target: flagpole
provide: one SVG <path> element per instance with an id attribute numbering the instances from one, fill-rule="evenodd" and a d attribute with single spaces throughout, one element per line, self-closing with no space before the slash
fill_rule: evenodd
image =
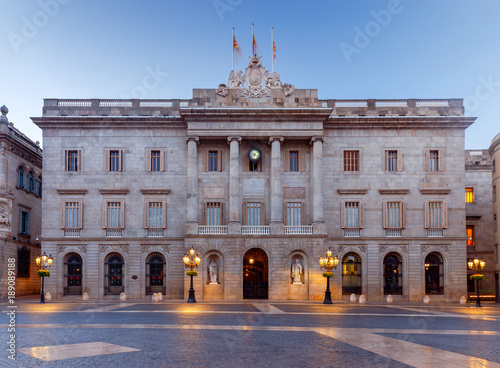
<path id="1" fill-rule="evenodd" d="M 233 49 L 235 49 L 234 45 L 235 35 L 235 29 L 233 26 L 233 30 L 232 47 L 232 70 L 234 70 L 234 54 L 235 50 Z"/>
<path id="2" fill-rule="evenodd" d="M 271 52 L 272 60 L 272 73 L 274 73 L 274 27 L 272 27 L 272 45 L 271 43 L 272 49 L 272 54 Z"/>

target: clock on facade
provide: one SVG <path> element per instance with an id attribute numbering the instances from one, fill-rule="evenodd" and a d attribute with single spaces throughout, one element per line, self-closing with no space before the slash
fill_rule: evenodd
<path id="1" fill-rule="evenodd" d="M 248 156 L 250 160 L 254 163 L 258 162 L 259 161 L 261 157 L 261 153 L 260 149 L 256 148 L 251 148 L 248 152 Z"/>

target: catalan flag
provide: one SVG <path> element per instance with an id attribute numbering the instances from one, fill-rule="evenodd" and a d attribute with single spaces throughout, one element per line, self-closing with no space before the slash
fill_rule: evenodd
<path id="1" fill-rule="evenodd" d="M 256 40 L 254 34 L 253 37 L 253 55 L 256 55 L 257 53 L 257 45 Z"/>
<path id="2" fill-rule="evenodd" d="M 236 54 L 237 58 L 241 57 L 241 49 L 237 41 L 235 36 L 233 36 L 233 52 Z"/>
<path id="3" fill-rule="evenodd" d="M 274 39 L 273 42 L 273 59 L 276 60 L 276 45 Z"/>

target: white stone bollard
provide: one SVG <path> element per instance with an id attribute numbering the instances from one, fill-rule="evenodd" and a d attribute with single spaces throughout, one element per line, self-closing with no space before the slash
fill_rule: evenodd
<path id="1" fill-rule="evenodd" d="M 45 292 L 44 297 L 45 302 L 50 302 L 51 300 L 51 293 L 49 292 Z"/>
<path id="2" fill-rule="evenodd" d="M 159 298 L 158 299 L 158 294 L 156 293 L 155 292 L 152 296 L 152 302 L 158 302 Z"/>
<path id="3" fill-rule="evenodd" d="M 120 295 L 120 301 L 126 301 L 127 297 L 125 293 L 123 292 L 121 292 Z"/>
<path id="4" fill-rule="evenodd" d="M 460 303 L 461 305 L 465 305 L 467 302 L 467 300 L 465 296 L 462 296 L 460 299 Z"/>
<path id="5" fill-rule="evenodd" d="M 430 300 L 429 296 L 425 295 L 423 299 L 423 303 L 426 304 L 430 304 Z"/>
<path id="6" fill-rule="evenodd" d="M 89 300 L 89 296 L 87 292 L 84 292 L 82 295 L 82 299 L 83 301 L 87 301 Z"/>
<path id="7" fill-rule="evenodd" d="M 386 302 L 389 303 L 393 303 L 393 299 L 392 295 L 388 295 L 386 299 Z"/>
<path id="8" fill-rule="evenodd" d="M 366 302 L 366 297 L 364 295 L 360 295 L 359 299 L 359 303 L 361 304 L 365 304 Z"/>
<path id="9" fill-rule="evenodd" d="M 161 301 L 163 300 L 163 297 L 162 293 L 158 293 L 158 300 Z"/>
<path id="10" fill-rule="evenodd" d="M 350 295 L 350 302 L 356 302 L 356 296 L 354 293 Z"/>

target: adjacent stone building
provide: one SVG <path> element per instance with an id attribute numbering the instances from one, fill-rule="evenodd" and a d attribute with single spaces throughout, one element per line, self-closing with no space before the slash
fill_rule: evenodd
<path id="1" fill-rule="evenodd" d="M 2 106 L 0 120 L 0 260 L 0 298 L 6 298 L 11 285 L 10 296 L 15 290 L 15 296 L 21 296 L 40 292 L 40 279 L 37 275 L 37 269 L 35 258 L 40 255 L 40 246 L 39 237 L 41 233 L 42 185 L 42 152 L 38 142 L 33 142 L 11 124 L 7 118 L 8 110 L 6 106 Z M 16 275 L 14 285 L 12 278 L 9 283 L 9 271 L 14 271 Z"/>
<path id="2" fill-rule="evenodd" d="M 467 292 L 466 261 L 466 225 L 464 149 L 464 132 L 476 118 L 464 116 L 462 99 L 422 100 L 319 100 L 316 89 L 298 89 L 281 81 L 278 73 L 268 73 L 257 58 L 252 58 L 245 72 L 232 72 L 228 82 L 215 89 L 195 89 L 190 100 L 87 100 L 45 99 L 42 116 L 32 119 L 44 132 L 44 195 L 43 250 L 54 255 L 53 274 L 45 286 L 56 297 L 88 292 L 91 298 L 112 298 L 124 291 L 131 298 L 145 298 L 153 292 L 162 292 L 169 298 L 185 298 L 189 281 L 181 258 L 192 246 L 202 259 L 195 282 L 196 298 L 207 300 L 236 300 L 247 298 L 322 300 L 326 284 L 317 260 L 330 248 L 340 261 L 331 284 L 333 300 L 362 294 L 372 301 L 382 301 L 389 293 L 396 300 L 419 301 L 427 294 L 434 300 L 455 302 Z"/>
<path id="3" fill-rule="evenodd" d="M 497 164 L 500 160 L 500 132 L 494 138 L 489 149 L 489 153 L 492 158 L 492 171 L 493 215 L 494 246 L 495 264 L 495 273 L 496 295 L 496 301 L 500 303 L 500 259 L 499 250 L 500 238 L 499 221 L 498 217 L 500 213 L 500 200 L 497 198 L 500 194 L 500 170 L 497 169 Z"/>

